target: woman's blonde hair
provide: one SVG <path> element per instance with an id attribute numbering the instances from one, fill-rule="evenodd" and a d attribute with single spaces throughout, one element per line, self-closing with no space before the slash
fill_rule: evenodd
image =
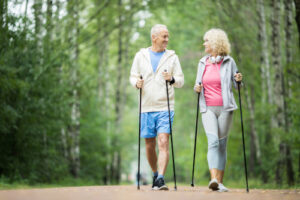
<path id="1" fill-rule="evenodd" d="M 209 30 L 204 34 L 203 40 L 208 40 L 208 42 L 209 44 L 212 49 L 212 52 L 218 55 L 224 56 L 229 54 L 230 52 L 230 44 L 226 32 L 221 29 L 214 28 Z"/>

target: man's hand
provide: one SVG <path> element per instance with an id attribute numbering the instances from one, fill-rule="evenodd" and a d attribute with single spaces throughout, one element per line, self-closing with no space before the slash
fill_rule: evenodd
<path id="1" fill-rule="evenodd" d="M 202 91 L 203 85 L 204 84 L 199 84 L 201 85 L 197 84 L 194 86 L 194 90 L 198 93 L 200 93 Z"/>
<path id="2" fill-rule="evenodd" d="M 235 77 L 235 81 L 237 82 L 241 82 L 242 80 L 242 74 L 241 73 L 237 73 L 233 76 Z"/>
<path id="3" fill-rule="evenodd" d="M 171 81 L 172 79 L 172 75 L 167 72 L 162 72 L 162 74 L 165 80 L 167 81 Z"/>
<path id="4" fill-rule="evenodd" d="M 139 89 L 143 87 L 144 80 L 140 78 L 137 80 L 136 87 Z"/>

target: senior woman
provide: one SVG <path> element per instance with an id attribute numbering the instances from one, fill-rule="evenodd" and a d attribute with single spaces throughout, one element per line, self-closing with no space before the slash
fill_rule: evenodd
<path id="1" fill-rule="evenodd" d="M 232 90 L 232 83 L 236 89 L 237 87 L 237 82 L 242 81 L 242 74 L 238 73 L 236 64 L 233 58 L 229 56 L 230 50 L 230 44 L 226 33 L 220 29 L 211 29 L 204 34 L 204 45 L 207 55 L 200 59 L 198 66 L 198 70 L 194 90 L 198 93 L 200 93 L 200 111 L 202 115 L 202 122 L 207 137 L 208 147 L 207 157 L 211 178 L 209 184 L 209 188 L 213 190 L 217 190 L 221 192 L 227 192 L 228 190 L 223 184 L 223 179 L 227 156 L 227 147 L 228 133 L 232 122 L 233 112 L 237 107 Z"/>

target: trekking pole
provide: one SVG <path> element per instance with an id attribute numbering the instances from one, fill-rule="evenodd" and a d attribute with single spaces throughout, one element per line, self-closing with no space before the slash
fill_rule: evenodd
<path id="1" fill-rule="evenodd" d="M 166 79 L 166 85 L 167 101 L 168 105 L 169 121 L 170 130 L 171 142 L 172 156 L 173 164 L 173 168 L 174 180 L 175 184 L 174 189 L 177 190 L 176 181 L 176 177 L 175 162 L 174 153 L 173 146 L 172 131 L 171 119 L 170 114 L 169 96 L 168 87 L 168 82 Z M 163 70 L 166 72 L 167 72 L 167 70 Z"/>
<path id="2" fill-rule="evenodd" d="M 140 88 L 140 93 L 139 108 L 139 128 L 138 143 L 138 173 L 137 178 L 138 184 L 137 188 L 139 191 L 140 187 L 140 138 L 141 122 L 141 108 L 142 92 L 142 88 Z M 141 74 L 140 77 L 141 80 L 143 78 Z"/>
<path id="3" fill-rule="evenodd" d="M 193 162 L 192 178 L 191 186 L 194 187 L 194 173 L 195 161 L 196 151 L 197 135 L 198 123 L 199 107 L 200 96 L 200 92 L 198 93 L 197 104 L 197 108 L 196 121 L 195 136 L 194 147 Z M 199 85 L 201 85 L 201 82 L 199 82 Z"/>
<path id="4" fill-rule="evenodd" d="M 247 168 L 247 163 L 246 158 L 245 147 L 244 132 L 243 124 L 242 111 L 242 106 L 240 92 L 240 86 L 241 82 L 240 81 L 236 82 L 238 83 L 238 87 L 239 101 L 240 110 L 241 122 L 242 135 L 243 145 L 244 162 L 245 171 L 246 183 L 246 189 L 247 193 L 249 192 L 248 183 Z M 236 73 L 239 73 L 239 71 L 236 71 Z"/>

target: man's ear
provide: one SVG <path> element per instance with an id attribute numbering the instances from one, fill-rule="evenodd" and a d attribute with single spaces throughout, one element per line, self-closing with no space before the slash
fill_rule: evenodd
<path id="1" fill-rule="evenodd" d="M 151 37 L 152 41 L 155 41 L 157 37 L 153 34 L 152 36 L 151 34 Z"/>

